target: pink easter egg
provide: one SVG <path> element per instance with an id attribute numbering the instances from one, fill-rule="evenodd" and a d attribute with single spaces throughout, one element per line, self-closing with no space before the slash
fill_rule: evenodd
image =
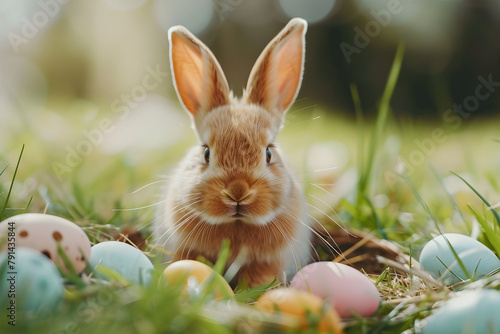
<path id="1" fill-rule="evenodd" d="M 59 269 L 67 270 L 63 257 L 59 253 L 59 246 L 62 249 L 78 274 L 85 269 L 86 265 L 85 259 L 89 259 L 91 245 L 86 233 L 77 225 L 70 221 L 61 217 L 47 214 L 35 213 L 25 213 L 17 215 L 0 222 L 0 251 L 13 251 L 14 248 L 21 247 L 26 247 L 39 251 L 53 261 Z"/>
<path id="2" fill-rule="evenodd" d="M 359 271 L 346 265 L 330 262 L 317 262 L 308 265 L 301 269 L 293 278 L 290 285 L 293 288 L 309 292 L 320 297 L 331 305 L 342 318 L 347 318 L 357 315 L 364 317 L 372 315 L 377 309 L 381 300 L 380 295 L 374 283 L 365 275 Z"/>

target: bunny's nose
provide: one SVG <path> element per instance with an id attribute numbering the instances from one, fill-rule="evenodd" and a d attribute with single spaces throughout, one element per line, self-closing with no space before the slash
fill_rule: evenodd
<path id="1" fill-rule="evenodd" d="M 252 191 L 250 191 L 250 187 L 246 181 L 241 179 L 238 179 L 233 181 L 228 184 L 225 190 L 223 190 L 224 195 L 233 201 L 239 203 L 247 199 L 252 196 Z"/>

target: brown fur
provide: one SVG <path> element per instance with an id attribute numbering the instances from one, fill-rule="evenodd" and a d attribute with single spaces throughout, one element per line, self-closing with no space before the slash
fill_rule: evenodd
<path id="1" fill-rule="evenodd" d="M 276 276 L 283 277 L 283 272 L 291 272 L 308 257 L 309 230 L 301 187 L 275 146 L 275 140 L 283 123 L 284 115 L 297 94 L 300 85 L 303 65 L 305 21 L 295 18 L 263 51 L 252 71 L 244 98 L 240 100 L 233 98 L 220 65 L 207 47 L 183 27 L 173 27 L 170 31 L 172 70 L 178 96 L 192 117 L 194 127 L 199 139 L 199 145 L 191 150 L 181 164 L 169 187 L 166 204 L 159 213 L 157 234 L 159 240 L 174 252 L 173 260 L 192 259 L 202 256 L 213 262 L 217 259 L 223 240 L 229 240 L 231 253 L 228 266 L 234 263 L 239 266 L 238 276 L 252 286 L 269 282 Z M 204 151 L 210 149 L 209 162 L 205 162 Z M 272 156 L 271 161 L 267 161 L 266 148 L 271 150 Z"/>

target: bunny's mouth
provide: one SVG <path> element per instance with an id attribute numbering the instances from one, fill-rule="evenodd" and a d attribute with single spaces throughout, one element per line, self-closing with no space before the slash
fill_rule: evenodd
<path id="1" fill-rule="evenodd" d="M 243 214 L 238 212 L 231 215 L 231 214 L 224 216 L 215 217 L 213 216 L 204 216 L 203 221 L 209 224 L 217 225 L 221 224 L 242 223 L 253 225 L 262 226 L 268 224 L 274 217 L 269 215 L 260 217 L 252 215 L 248 213 Z"/>
<path id="2" fill-rule="evenodd" d="M 231 207 L 230 211 L 233 211 L 230 213 L 233 213 L 230 217 L 234 219 L 239 219 L 248 217 L 247 216 L 247 211 L 248 209 L 246 205 L 242 205 L 241 201 L 239 201 L 231 205 Z"/>

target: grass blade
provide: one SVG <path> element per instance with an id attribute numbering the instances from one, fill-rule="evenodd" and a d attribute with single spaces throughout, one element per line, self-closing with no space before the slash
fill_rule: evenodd
<path id="1" fill-rule="evenodd" d="M 244 289 L 240 289 L 239 285 L 235 291 L 235 297 L 236 301 L 243 303 L 247 303 L 250 300 L 256 300 L 269 289 L 279 285 L 280 281 L 276 278 L 270 283 L 251 288 Z"/>
<path id="2" fill-rule="evenodd" d="M 492 208 L 492 207 L 488 201 L 470 184 L 462 177 L 458 174 L 452 171 L 450 172 L 455 175 L 461 179 L 469 188 L 475 192 L 478 196 L 490 209 L 495 217 L 496 220 L 498 225 L 500 226 L 500 216 L 496 210 Z"/>
<path id="3" fill-rule="evenodd" d="M 387 235 L 385 232 L 384 227 L 381 222 L 379 217 L 376 212 L 375 208 L 373 204 L 369 198 L 365 198 L 366 203 L 368 204 L 372 212 L 373 217 L 376 223 L 376 224 L 378 231 L 383 239 L 388 240 L 389 240 Z"/>
<path id="4" fill-rule="evenodd" d="M 228 239 L 224 239 L 221 246 L 216 263 L 214 264 L 213 269 L 217 273 L 222 275 L 224 271 L 225 267 L 230 256 L 230 242 Z"/>
<path id="5" fill-rule="evenodd" d="M 433 165 L 431 164 L 430 166 L 435 176 L 439 182 L 447 197 L 451 203 L 454 208 L 458 213 L 462 219 L 467 228 L 469 227 L 465 224 L 466 220 L 462 211 L 455 200 L 453 196 L 450 192 L 448 188 L 446 186 L 442 177 Z"/>
<path id="6" fill-rule="evenodd" d="M 9 190 L 7 194 L 6 200 L 2 209 L 0 213 L 0 221 L 3 220 L 4 214 L 6 209 L 8 205 L 9 200 L 12 192 L 13 187 L 17 174 L 22 156 L 24 151 L 25 145 L 23 144 L 14 172 L 11 182 Z"/>
<path id="7" fill-rule="evenodd" d="M 0 172 L 0 176 L 3 175 L 3 174 L 8 167 L 9 167 L 9 164 L 7 164 L 4 169 Z"/>
<path id="8" fill-rule="evenodd" d="M 454 276 L 454 277 L 463 282 L 464 280 L 452 271 L 446 263 L 441 260 L 437 255 L 436 258 L 444 267 L 445 267 L 446 271 L 440 274 L 441 278 L 443 277 L 443 276 L 446 272 L 447 271 Z M 467 277 L 471 277 L 470 276 L 467 271 L 463 271 L 465 272 Z"/>
<path id="9" fill-rule="evenodd" d="M 62 266 L 60 271 L 64 274 L 63 275 L 79 288 L 84 288 L 86 285 L 80 277 L 77 272 L 73 264 L 66 253 L 61 244 L 61 242 L 57 242 L 57 250 L 58 254 L 61 258 L 66 268 L 66 270 Z M 82 255 L 83 257 L 83 253 L 82 251 Z"/>
<path id="10" fill-rule="evenodd" d="M 362 108 L 358 90 L 357 85 L 351 83 L 350 86 L 351 93 L 355 109 L 358 131 L 358 136 L 359 136 L 358 140 L 359 144 L 358 149 L 358 167 L 359 171 L 363 171 L 365 167 L 364 166 L 364 154 L 365 150 L 364 145 L 364 117 L 362 112 Z"/>
<path id="11" fill-rule="evenodd" d="M 478 221 L 485 231 L 486 236 L 488 240 L 492 245 L 498 255 L 500 255 L 500 237 L 494 230 L 490 225 L 486 219 L 480 215 L 478 211 L 476 210 L 469 204 L 468 206 Z"/>
<path id="12" fill-rule="evenodd" d="M 375 285 L 377 285 L 381 282 L 388 277 L 389 273 L 389 268 L 386 268 L 379 276 L 375 282 Z"/>
<path id="13" fill-rule="evenodd" d="M 386 122 L 390 107 L 390 100 L 394 91 L 401 67 L 405 48 L 403 42 L 401 42 L 398 47 L 391 69 L 388 80 L 383 93 L 380 104 L 374 130 L 372 133 L 365 169 L 360 171 L 361 175 L 359 181 L 357 203 L 359 205 L 363 199 L 363 196 L 367 196 L 368 185 L 370 180 L 376 154 L 378 142 Z"/>
<path id="14" fill-rule="evenodd" d="M 29 201 L 25 208 L 23 213 L 27 213 L 32 202 L 33 198 L 33 196 L 31 196 Z"/>
<path id="15" fill-rule="evenodd" d="M 453 255 L 455 258 L 460 267 L 467 277 L 469 279 L 471 279 L 472 276 L 470 275 L 461 259 L 458 254 L 453 247 L 446 236 L 444 234 L 443 237 L 448 245 L 453 254 Z M 451 273 L 451 270 L 438 258 L 438 259 Z"/>
<path id="16" fill-rule="evenodd" d="M 407 175 L 403 175 L 404 180 L 406 181 L 410 189 L 414 195 L 417 200 L 421 205 L 432 220 L 439 234 L 443 234 L 440 229 L 439 226 L 437 219 L 432 212 L 427 204 L 420 195 L 418 191 L 415 186 L 411 180 Z"/>

